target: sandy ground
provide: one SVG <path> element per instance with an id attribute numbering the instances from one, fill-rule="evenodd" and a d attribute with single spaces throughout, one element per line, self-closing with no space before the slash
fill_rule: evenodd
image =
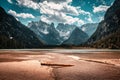
<path id="1" fill-rule="evenodd" d="M 35 51 L 29 50 L 0 50 L 0 80 L 120 80 L 120 53 L 119 51 L 115 52 L 93 52 L 94 53 L 87 51 L 89 52 L 83 53 L 79 52 L 75 53 L 76 52 L 68 53 L 60 52 L 56 52 L 44 50 L 33 50 Z M 52 65 L 41 65 L 41 63 L 52 64 Z M 66 65 L 74 65 L 72 66 L 63 66 L 63 64 Z M 53 64 L 55 65 L 53 66 L 52 66 Z"/>

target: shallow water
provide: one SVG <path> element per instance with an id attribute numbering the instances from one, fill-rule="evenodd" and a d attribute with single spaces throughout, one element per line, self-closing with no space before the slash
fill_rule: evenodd
<path id="1" fill-rule="evenodd" d="M 120 53 L 120 50 L 118 49 L 0 49 L 0 51 L 13 51 L 11 50 L 18 51 L 32 51 L 36 52 L 43 51 L 51 52 L 60 53 L 94 53 L 107 52 L 109 53 L 110 52 Z"/>

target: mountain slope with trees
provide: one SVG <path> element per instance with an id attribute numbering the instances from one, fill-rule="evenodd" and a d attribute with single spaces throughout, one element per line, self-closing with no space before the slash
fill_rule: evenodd
<path id="1" fill-rule="evenodd" d="M 99 23 L 98 27 L 96 31 L 91 37 L 88 41 L 87 44 L 97 48 L 119 48 L 120 50 L 120 0 L 115 0 L 115 1 L 112 6 L 108 9 L 106 13 L 103 21 Z"/>
<path id="2" fill-rule="evenodd" d="M 15 19 L 12 15 L 7 14 L 3 8 L 1 6 L 0 9 L 0 48 L 39 48 L 43 46 L 44 45 L 42 41 L 39 39 L 38 40 L 38 36 L 37 36 L 32 32 L 34 31 L 32 31 L 28 28 Z"/>

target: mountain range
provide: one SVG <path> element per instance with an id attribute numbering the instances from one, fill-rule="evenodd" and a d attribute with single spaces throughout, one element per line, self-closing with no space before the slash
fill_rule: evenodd
<path id="1" fill-rule="evenodd" d="M 72 39 L 72 45 L 77 45 L 81 44 L 81 43 L 86 41 L 88 38 L 88 34 L 86 33 L 87 31 L 85 32 L 81 30 L 78 26 L 72 25 L 67 24 L 59 23 L 57 27 L 55 29 L 54 23 L 48 24 L 42 21 L 34 22 L 33 21 L 28 24 L 29 29 L 30 29 L 35 33 L 36 33 L 37 36 L 39 36 L 39 38 L 43 40 L 46 45 L 59 45 L 63 44 L 67 41 L 68 41 L 66 45 L 71 45 L 71 40 L 69 43 L 69 39 Z M 91 24 L 90 28 L 91 27 L 93 27 L 97 25 L 95 24 Z M 95 32 L 94 31 L 94 29 L 92 30 L 91 28 L 91 33 Z M 76 42 L 75 40 L 76 38 Z M 77 29 L 79 30 L 76 30 Z"/>
<path id="2" fill-rule="evenodd" d="M 38 37 L 44 41 L 46 45 L 59 45 L 61 42 L 61 37 L 60 39 L 59 34 L 57 30 L 55 29 L 54 24 L 55 23 L 49 24 L 45 23 L 45 22 L 40 21 L 38 22 L 32 22 L 28 24 L 28 27 L 38 36 L 40 36 Z"/>
<path id="3" fill-rule="evenodd" d="M 115 0 L 115 1 L 112 6 L 108 9 L 104 17 L 104 20 L 99 23 L 90 23 L 79 26 L 72 25 L 60 23 L 55 27 L 54 23 L 49 24 L 42 21 L 31 21 L 28 25 L 28 26 L 23 25 L 22 23 L 17 20 L 16 19 L 16 18 L 9 14 L 5 12 L 5 11 L 1 6 L 0 9 L 0 48 L 40 48 L 42 47 L 55 45 L 59 46 L 63 45 L 74 46 L 84 45 L 85 47 L 104 48 L 120 48 L 120 9 L 120 2 L 119 0 Z"/>

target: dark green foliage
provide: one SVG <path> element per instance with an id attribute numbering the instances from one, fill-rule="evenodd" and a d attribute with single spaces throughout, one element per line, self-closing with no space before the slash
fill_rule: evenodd
<path id="1" fill-rule="evenodd" d="M 106 13 L 103 21 L 99 23 L 98 27 L 96 31 L 90 38 L 87 42 L 87 44 L 93 46 L 91 47 L 100 48 L 115 48 L 120 49 L 120 2 L 119 0 L 115 0 L 115 1 L 112 6 L 108 9 Z"/>
<path id="2" fill-rule="evenodd" d="M 89 47 L 99 48 L 103 48 L 116 49 L 120 49 L 120 32 L 119 31 L 117 32 L 112 34 L 102 39 L 97 41 L 94 43 L 88 46 L 91 46 Z"/>
<path id="3" fill-rule="evenodd" d="M 14 39 L 11 39 L 3 35 L 0 35 L 0 49 L 11 49 L 9 48 L 14 49 L 21 48 L 25 48 L 24 44 L 21 43 Z"/>

